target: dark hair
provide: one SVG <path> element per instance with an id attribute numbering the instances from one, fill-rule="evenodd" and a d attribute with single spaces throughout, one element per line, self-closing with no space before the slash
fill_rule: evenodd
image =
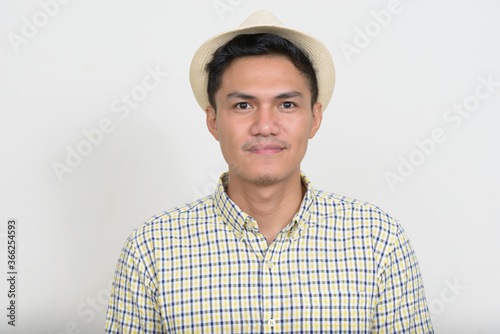
<path id="1" fill-rule="evenodd" d="M 209 75 L 207 89 L 210 104 L 216 109 L 215 99 L 215 95 L 220 87 L 223 73 L 233 61 L 238 58 L 249 56 L 270 55 L 283 56 L 290 60 L 299 71 L 306 77 L 309 82 L 312 100 L 312 105 L 317 101 L 318 93 L 318 85 L 315 71 L 311 62 L 304 52 L 288 40 L 275 34 L 267 33 L 259 33 L 257 34 L 244 34 L 238 35 L 216 50 L 211 61 L 207 64 L 205 68 Z"/>

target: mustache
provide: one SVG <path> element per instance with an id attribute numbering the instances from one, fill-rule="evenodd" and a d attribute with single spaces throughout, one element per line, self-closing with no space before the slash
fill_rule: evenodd
<path id="1" fill-rule="evenodd" d="M 291 146 L 291 144 L 285 141 L 272 137 L 266 139 L 256 138 L 252 140 L 241 145 L 241 150 L 245 151 L 249 149 L 254 145 L 261 144 L 276 144 L 281 146 L 286 149 L 289 149 Z"/>

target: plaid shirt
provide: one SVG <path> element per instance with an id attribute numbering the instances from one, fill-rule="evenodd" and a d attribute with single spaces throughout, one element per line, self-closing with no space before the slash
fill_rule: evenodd
<path id="1" fill-rule="evenodd" d="M 164 213 L 152 219 L 134 231 L 128 239 L 118 262 L 108 309 L 106 328 L 107 333 L 400 333 L 433 333 L 421 276 L 415 254 L 400 224 L 373 205 L 313 189 L 306 177 L 301 175 L 307 190 L 300 208 L 292 221 L 277 236 L 270 246 L 258 229 L 257 222 L 238 208 L 226 194 L 227 174 L 223 174 L 214 194 L 191 204 Z"/>

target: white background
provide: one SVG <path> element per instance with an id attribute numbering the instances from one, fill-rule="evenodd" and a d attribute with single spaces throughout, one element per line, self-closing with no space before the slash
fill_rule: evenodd
<path id="1" fill-rule="evenodd" d="M 0 267 L 7 271 L 7 219 L 18 219 L 18 267 L 16 328 L 7 325 L 7 282 L 2 273 L 0 282 L 0 333 L 98 333 L 103 331 L 109 287 L 122 245 L 132 230 L 153 215 L 213 191 L 218 174 L 226 169 L 217 143 L 206 130 L 203 113 L 193 98 L 188 79 L 190 60 L 199 45 L 214 34 L 236 27 L 254 11 L 267 8 L 288 25 L 318 36 L 331 51 L 337 70 L 336 88 L 319 133 L 311 142 L 302 169 L 317 188 L 372 202 L 399 220 L 405 228 L 418 255 L 436 333 L 500 333 L 499 197 L 500 146 L 498 133 L 500 98 L 499 1 L 461 1 L 399 0 L 392 8 L 389 1 L 245 1 L 99 0 L 52 2 L 52 16 L 45 15 L 41 4 L 52 1 L 2 0 L 0 7 L 0 160 Z M 139 93 L 148 68 L 169 73 L 127 114 L 113 111 L 123 94 Z M 68 152 L 79 148 L 86 154 L 70 168 L 66 162 Z M 465 102 L 472 111 L 461 116 L 448 109 Z M 398 174 L 398 167 L 404 175 L 391 187 L 386 178 L 387 172 Z M 490 89 L 479 87 L 482 100 L 473 97 L 482 79 L 494 82 Z M 108 118 L 108 132 L 99 137 L 95 129 Z M 441 142 L 430 145 L 428 138 L 436 131 L 441 131 Z M 94 133 L 95 145 L 89 146 L 84 131 Z M 63 174 L 55 172 L 54 165 L 67 167 Z M 402 167 L 403 161 L 413 161 L 414 167 Z M 398 12 L 383 16 L 389 7 Z M 427 143 L 423 150 L 415 141 Z"/>

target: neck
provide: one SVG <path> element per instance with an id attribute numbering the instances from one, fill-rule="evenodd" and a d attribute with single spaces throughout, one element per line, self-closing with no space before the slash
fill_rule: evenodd
<path id="1" fill-rule="evenodd" d="M 306 190 L 302 183 L 299 170 L 299 172 L 288 178 L 278 182 L 270 184 L 259 184 L 248 182 L 236 176 L 229 175 L 229 181 L 227 191 L 228 195 L 243 211 L 256 220 L 259 227 L 259 231 L 263 234 L 269 244 L 273 241 L 278 233 L 289 224 L 299 209 Z"/>

